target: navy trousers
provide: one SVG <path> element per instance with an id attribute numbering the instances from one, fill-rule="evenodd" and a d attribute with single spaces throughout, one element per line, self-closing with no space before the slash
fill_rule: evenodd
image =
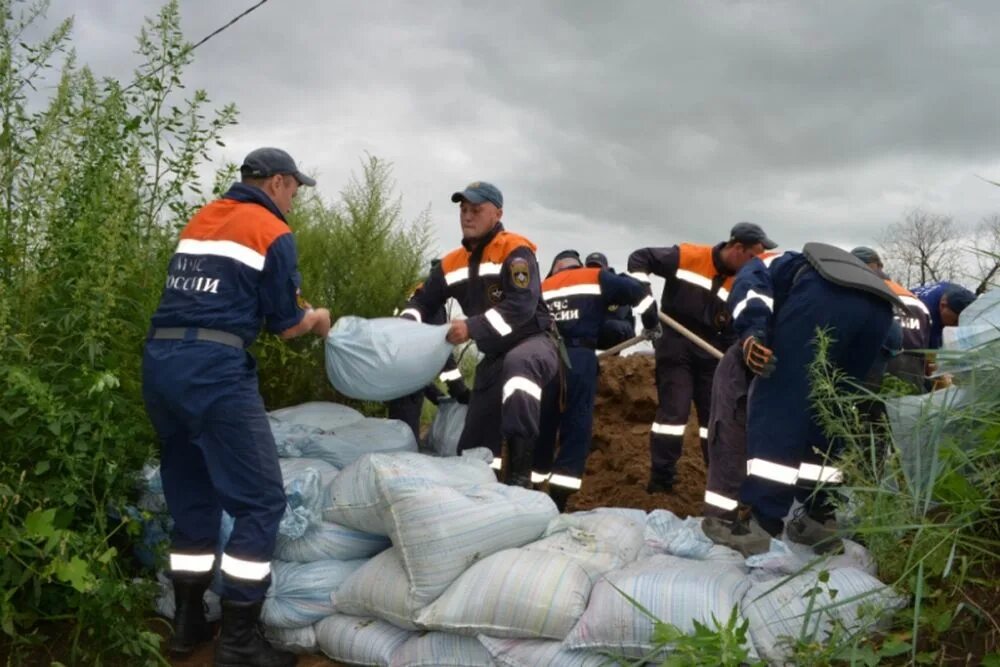
<path id="1" fill-rule="evenodd" d="M 573 490 L 580 488 L 591 444 L 594 402 L 597 388 L 599 367 L 597 358 L 593 349 L 582 347 L 567 347 L 571 368 L 567 370 L 565 386 L 565 407 L 560 411 L 561 382 L 558 376 L 546 386 L 543 397 L 540 433 L 536 446 L 533 470 L 536 476 L 544 477 L 553 472 L 550 482 L 553 486 L 563 486 Z"/>
<path id="2" fill-rule="evenodd" d="M 779 521 L 784 518 L 796 497 L 810 508 L 823 506 L 823 494 L 815 494 L 816 465 L 830 465 L 826 458 L 836 455 L 835 446 L 825 435 L 811 404 L 809 368 L 816 356 L 815 342 L 818 329 L 826 330 L 833 341 L 829 349 L 829 361 L 855 383 L 862 381 L 875 361 L 892 321 L 892 309 L 888 302 L 867 293 L 830 283 L 810 269 L 796 282 L 776 316 L 770 342 L 777 358 L 776 371 L 768 378 L 754 378 L 749 393 L 747 423 L 748 474 L 741 488 L 741 502 L 751 506 L 757 515 L 768 521 Z"/>
<path id="3" fill-rule="evenodd" d="M 276 448 L 258 387 L 255 362 L 248 352 L 213 342 L 190 340 L 151 340 L 146 343 L 143 361 L 143 393 L 147 411 L 161 443 L 161 474 L 167 506 L 174 521 L 170 552 L 170 568 L 173 576 L 208 574 L 213 570 L 222 510 L 235 518 L 234 530 L 222 551 L 223 598 L 252 602 L 263 598 L 270 580 L 270 561 L 274 551 L 279 521 L 284 513 L 286 503 Z"/>

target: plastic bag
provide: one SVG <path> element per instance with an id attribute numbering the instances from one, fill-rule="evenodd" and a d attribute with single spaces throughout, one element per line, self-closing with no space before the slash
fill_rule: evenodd
<path id="1" fill-rule="evenodd" d="M 364 415 L 360 412 L 351 407 L 331 402 L 318 401 L 305 403 L 272 411 L 268 414 L 273 418 L 287 423 L 300 425 L 325 431 L 332 431 L 364 419 Z"/>
<path id="2" fill-rule="evenodd" d="M 468 406 L 464 405 L 453 399 L 442 399 L 438 405 L 438 409 L 427 435 L 427 448 L 436 455 L 444 457 L 457 455 L 460 438 L 464 429 Z"/>
<path id="3" fill-rule="evenodd" d="M 282 628 L 299 628 L 311 625 L 334 612 L 331 596 L 351 574 L 367 562 L 363 560 L 347 561 L 328 560 L 305 564 L 271 561 L 271 584 L 267 592 L 260 619 L 267 625 Z"/>
<path id="4" fill-rule="evenodd" d="M 410 632 L 396 627 L 384 621 L 341 614 L 335 614 L 325 618 L 316 624 L 315 629 L 318 644 L 323 653 L 333 660 L 356 665 L 385 667 L 389 664 L 395 651 L 414 635 Z"/>
<path id="5" fill-rule="evenodd" d="M 452 345 L 445 340 L 449 325 L 428 325 L 401 318 L 378 318 L 369 320 L 352 316 L 346 316 L 338 319 L 328 336 L 325 345 L 327 374 L 333 386 L 343 395 L 362 400 L 385 401 L 402 397 L 421 389 L 436 379 L 452 350 Z"/>
<path id="6" fill-rule="evenodd" d="M 325 560 L 352 560 L 368 558 L 390 547 L 390 542 L 387 537 L 355 530 L 351 528 L 328 522 L 323 522 L 311 527 L 299 538 L 293 539 L 279 533 L 274 556 L 278 560 L 304 563 Z"/>

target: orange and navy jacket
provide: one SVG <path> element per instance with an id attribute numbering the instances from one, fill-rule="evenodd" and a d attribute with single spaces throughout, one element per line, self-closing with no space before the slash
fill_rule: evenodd
<path id="1" fill-rule="evenodd" d="M 896 313 L 896 319 L 899 323 L 903 334 L 902 350 L 924 350 L 929 349 L 931 329 L 931 317 L 927 306 L 909 290 L 887 277 L 882 275 L 886 284 L 906 307 L 906 313 Z"/>
<path id="2" fill-rule="evenodd" d="M 643 283 L 629 276 L 615 274 L 606 269 L 581 267 L 561 271 L 545 279 L 542 285 L 542 296 L 567 346 L 596 349 L 602 325 L 610 315 L 608 307 L 617 304 L 626 304 L 637 307 L 640 312 L 656 306 L 655 301 Z"/>
<path id="3" fill-rule="evenodd" d="M 457 300 L 466 315 L 470 335 L 481 352 L 489 356 L 501 355 L 525 338 L 549 330 L 552 320 L 541 297 L 541 283 L 535 253 L 536 246 L 524 237 L 506 231 L 499 222 L 476 248 L 471 250 L 463 240 L 463 246 L 446 254 L 439 265 L 433 269 L 421 289 L 411 298 L 401 315 L 408 315 L 424 322 L 445 304 L 449 297 Z"/>
<path id="4" fill-rule="evenodd" d="M 719 349 L 726 349 L 735 339 L 726 303 L 735 277 L 726 271 L 719 254 L 725 243 L 714 245 L 681 244 L 670 247 L 638 249 L 628 258 L 628 274 L 649 285 L 651 275 L 658 275 L 665 279 L 661 302 L 661 310 Z M 665 329 L 662 343 L 672 345 L 680 341 L 703 354 L 699 349 L 671 329 Z M 648 327 L 652 322 L 643 320 Z"/>
<path id="5" fill-rule="evenodd" d="M 198 211 L 182 230 L 177 248 L 170 262 L 165 286 L 158 308 L 152 317 L 152 327 L 197 327 L 221 330 L 240 336 L 248 346 L 256 338 L 264 321 L 269 331 L 279 333 L 298 324 L 304 316 L 306 305 L 301 301 L 299 290 L 301 279 L 297 267 L 297 256 L 292 234 L 281 213 L 266 194 L 254 187 L 237 182 L 221 199 L 211 202 Z"/>

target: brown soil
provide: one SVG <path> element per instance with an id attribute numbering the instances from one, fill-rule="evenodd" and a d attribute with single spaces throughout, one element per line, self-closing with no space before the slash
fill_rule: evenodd
<path id="1" fill-rule="evenodd" d="M 678 477 L 673 493 L 648 494 L 645 489 L 649 474 L 649 433 L 657 405 L 653 358 L 649 354 L 625 357 L 614 356 L 602 360 L 600 380 L 595 407 L 592 447 L 581 491 L 569 499 L 568 510 L 581 510 L 604 506 L 640 508 L 646 510 L 667 509 L 682 517 L 701 514 L 706 477 L 697 431 L 697 421 L 693 409 L 684 442 L 684 452 L 678 464 Z"/>

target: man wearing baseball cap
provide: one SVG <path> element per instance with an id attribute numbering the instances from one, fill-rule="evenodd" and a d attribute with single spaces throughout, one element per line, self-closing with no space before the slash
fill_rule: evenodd
<path id="1" fill-rule="evenodd" d="M 201 208 L 184 228 L 168 268 L 166 284 L 146 342 L 143 360 L 143 391 L 147 412 L 161 442 L 161 475 L 167 505 L 174 522 L 169 555 L 169 571 L 175 595 L 174 633 L 169 642 L 170 652 L 185 656 L 213 635 L 203 613 L 202 598 L 214 575 L 217 547 L 221 546 L 223 627 L 215 651 L 216 666 L 282 667 L 296 664 L 296 655 L 272 648 L 258 632 L 259 615 L 270 580 L 270 562 L 286 501 L 275 444 L 259 390 L 255 362 L 247 350 L 263 327 L 284 340 L 311 333 L 325 338 L 331 326 L 329 310 L 311 307 L 301 296 L 295 242 L 285 219 L 300 185 L 315 186 L 315 181 L 302 173 L 287 152 L 276 148 L 260 148 L 247 155 L 241 168 L 242 179 L 217 200 Z M 236 519 L 228 543 L 218 545 L 219 524 L 223 510 Z"/>
<path id="2" fill-rule="evenodd" d="M 630 305 L 613 303 L 608 306 L 608 312 L 599 332 L 597 350 L 605 350 L 632 338 L 636 335 L 635 328 L 635 318 Z M 606 255 L 601 252 L 591 252 L 585 259 L 585 267 L 603 269 L 615 274 L 614 270 L 610 265 Z"/>
<path id="3" fill-rule="evenodd" d="M 736 273 L 749 261 L 764 251 L 776 247 L 758 224 L 741 222 L 733 227 L 727 240 L 713 246 L 684 243 L 668 247 L 649 247 L 634 251 L 628 259 L 628 274 L 650 285 L 651 274 L 666 279 L 660 306 L 663 311 L 719 350 L 726 350 L 735 341 L 727 300 Z M 707 458 L 707 440 L 713 378 L 718 360 L 677 332 L 667 328 L 655 345 L 656 375 L 659 403 L 650 434 L 651 471 L 647 491 L 651 493 L 671 491 L 675 482 L 677 463 L 682 453 L 683 439 L 692 401 L 696 406 L 703 457 Z M 643 325 L 649 330 L 660 326 L 655 308 L 643 313 Z"/>
<path id="4" fill-rule="evenodd" d="M 425 322 L 452 297 L 458 301 L 468 319 L 453 319 L 446 339 L 456 345 L 473 339 L 484 358 L 479 362 L 459 451 L 484 446 L 494 451 L 494 468 L 502 468 L 506 483 L 530 488 L 534 446 L 539 432 L 541 391 L 558 372 L 559 362 L 551 317 L 542 298 L 541 281 L 533 242 L 505 229 L 501 221 L 503 213 L 503 194 L 494 184 L 477 180 L 451 196 L 452 202 L 459 204 L 462 245 L 444 256 L 440 264 L 432 270 L 423 287 L 411 299 L 401 315 Z M 507 460 L 502 459 L 502 442 L 507 444 Z"/>

